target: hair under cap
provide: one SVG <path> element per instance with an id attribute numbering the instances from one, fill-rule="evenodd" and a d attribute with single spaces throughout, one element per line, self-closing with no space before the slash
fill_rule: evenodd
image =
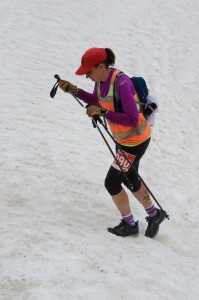
<path id="1" fill-rule="evenodd" d="M 81 60 L 81 64 L 79 68 L 76 70 L 75 74 L 80 75 L 84 75 L 90 71 L 94 66 L 105 61 L 107 57 L 107 54 L 105 49 L 104 48 L 100 48 L 95 47 L 88 49 L 83 55 Z"/>

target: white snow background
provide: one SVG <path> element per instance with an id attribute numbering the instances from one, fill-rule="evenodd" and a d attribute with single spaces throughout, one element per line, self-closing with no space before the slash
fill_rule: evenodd
<path id="1" fill-rule="evenodd" d="M 0 113 L 1 135 L 0 154 L 0 300 L 7 300 L 148 300 L 199 299 L 198 218 L 199 211 L 198 186 L 198 151 L 199 111 L 198 107 L 199 31 L 199 0 L 185 0 L 98 0 L 50 1 L 0 0 Z M 161 225 L 158 236 L 153 240 L 143 236 L 147 225 L 143 207 L 129 194 L 133 213 L 140 226 L 139 238 L 120 238 L 108 233 L 107 227 L 117 225 L 121 218 L 104 187 L 104 179 L 112 160 L 110 152 L 82 108 L 72 96 L 59 90 L 53 100 L 48 96 L 55 81 L 54 74 L 58 73 L 61 77 L 89 91 L 93 90 L 93 83 L 88 79 L 74 75 L 85 50 L 94 46 L 111 48 L 116 53 L 116 67 L 130 75 L 139 75 L 145 78 L 153 95 L 157 97 L 160 105 L 153 131 L 152 141 L 140 165 L 140 174 L 171 218 Z M 113 149 L 113 143 L 108 139 Z"/>

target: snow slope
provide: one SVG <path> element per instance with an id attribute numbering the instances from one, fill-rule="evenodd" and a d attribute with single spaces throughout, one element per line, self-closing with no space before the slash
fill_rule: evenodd
<path id="1" fill-rule="evenodd" d="M 198 144 L 198 102 L 199 34 L 199 1 L 171 0 L 166 1 L 150 0 L 98 0 L 50 1 L 0 0 L 0 62 L 1 66 L 0 165 L 1 208 L 0 219 L 0 300 L 7 300 L 77 300 L 122 300 L 149 300 L 199 299 L 198 242 Z M 119 238 L 108 233 L 106 228 L 119 222 L 120 216 L 102 184 L 112 159 L 111 154 L 79 104 L 71 96 L 58 91 L 54 100 L 50 99 L 49 92 L 55 82 L 53 77 L 55 73 L 87 90 L 92 91 L 93 83 L 74 74 L 83 52 L 91 46 L 110 47 L 116 54 L 116 66 L 130 75 L 141 75 L 148 81 L 152 94 L 158 98 L 160 104 L 151 144 L 141 164 L 140 173 L 163 207 L 170 214 L 170 220 L 163 223 L 158 236 L 153 240 L 144 237 L 146 226 L 144 209 L 130 195 L 132 208 L 135 218 L 139 220 L 140 234 L 138 238 Z"/>

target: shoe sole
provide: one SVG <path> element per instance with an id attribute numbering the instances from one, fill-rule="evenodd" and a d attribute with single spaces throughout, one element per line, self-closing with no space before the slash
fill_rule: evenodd
<path id="1" fill-rule="evenodd" d="M 108 232 L 110 232 L 112 234 L 117 235 L 115 236 L 126 237 L 130 236 L 133 237 L 137 237 L 139 234 L 139 232 L 134 234 L 124 235 L 122 235 L 116 234 L 112 228 L 107 228 Z"/>

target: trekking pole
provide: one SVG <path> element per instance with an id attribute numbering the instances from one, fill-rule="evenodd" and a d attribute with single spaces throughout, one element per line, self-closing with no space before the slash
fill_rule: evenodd
<path id="1" fill-rule="evenodd" d="M 94 116 L 92 119 L 93 126 L 98 129 L 99 132 L 110 151 L 122 173 L 124 177 L 128 184 L 128 187 L 132 192 L 133 188 L 133 184 L 132 184 L 120 165 L 120 164 L 116 156 L 112 150 L 105 137 L 102 132 L 97 123 L 97 121 L 101 124 L 110 137 L 121 152 L 126 160 L 137 175 L 148 191 L 151 196 L 157 204 L 161 210 L 165 213 L 166 218 L 169 219 L 169 215 L 163 209 L 156 198 L 147 185 L 137 171 L 134 166 L 129 160 L 118 142 L 117 142 L 109 131 L 108 128 L 103 122 L 99 116 Z M 53 77 L 57 79 L 57 84 L 56 82 L 50 93 L 51 98 L 55 98 L 54 97 L 57 91 L 59 81 L 62 79 L 57 74 Z M 70 91 L 68 91 L 69 94 L 73 96 L 76 100 L 83 108 L 87 108 L 89 106 L 84 106 L 80 101 L 76 95 Z"/>
<path id="2" fill-rule="evenodd" d="M 146 188 L 151 196 L 157 204 L 161 210 L 165 213 L 166 218 L 169 219 L 169 215 L 165 212 L 156 198 L 143 179 L 139 174 L 135 168 L 133 164 L 131 164 L 130 160 L 128 158 L 118 142 L 117 142 L 109 131 L 107 127 L 103 122 L 99 116 L 98 119 L 98 120 L 100 124 L 101 124 L 108 134 L 115 144 L 118 149 L 119 149 L 126 160 L 129 164 L 131 169 L 132 167 L 134 171 Z"/>
<path id="3" fill-rule="evenodd" d="M 56 94 L 59 82 L 61 79 L 59 75 L 57 73 L 56 75 L 55 73 L 54 78 L 58 80 L 57 81 L 53 87 L 50 93 L 51 98 L 55 98 L 54 97 Z M 82 107 L 87 108 L 85 107 L 84 106 L 75 95 L 75 94 L 70 91 L 68 91 L 69 95 L 70 93 Z"/>
<path id="4" fill-rule="evenodd" d="M 124 157 L 129 164 L 131 169 L 132 167 L 134 171 L 146 188 L 151 196 L 157 204 L 159 207 L 164 213 L 167 219 L 169 219 L 169 215 L 163 209 L 158 201 L 145 182 L 142 178 L 137 171 L 134 166 L 130 161 L 121 147 L 119 143 L 117 143 L 111 134 L 108 129 L 105 125 L 102 120 L 99 116 L 94 116 L 92 119 L 92 121 L 94 125 L 98 130 L 99 132 L 106 144 L 115 160 L 117 164 L 120 169 L 123 176 L 127 182 L 128 185 L 126 186 L 131 190 L 129 191 L 133 192 L 133 185 L 130 181 L 128 177 L 123 170 L 116 156 L 112 150 L 110 146 L 102 132 L 98 125 L 97 126 L 97 121 L 101 124 L 111 138 L 114 142 L 115 144 L 121 152 Z"/>
<path id="5" fill-rule="evenodd" d="M 59 76 L 60 75 L 55 74 L 57 75 L 54 75 L 54 78 L 58 80 L 57 81 L 54 85 L 50 93 L 50 97 L 53 98 L 54 98 L 54 97 L 56 94 L 59 82 L 61 79 Z"/>

